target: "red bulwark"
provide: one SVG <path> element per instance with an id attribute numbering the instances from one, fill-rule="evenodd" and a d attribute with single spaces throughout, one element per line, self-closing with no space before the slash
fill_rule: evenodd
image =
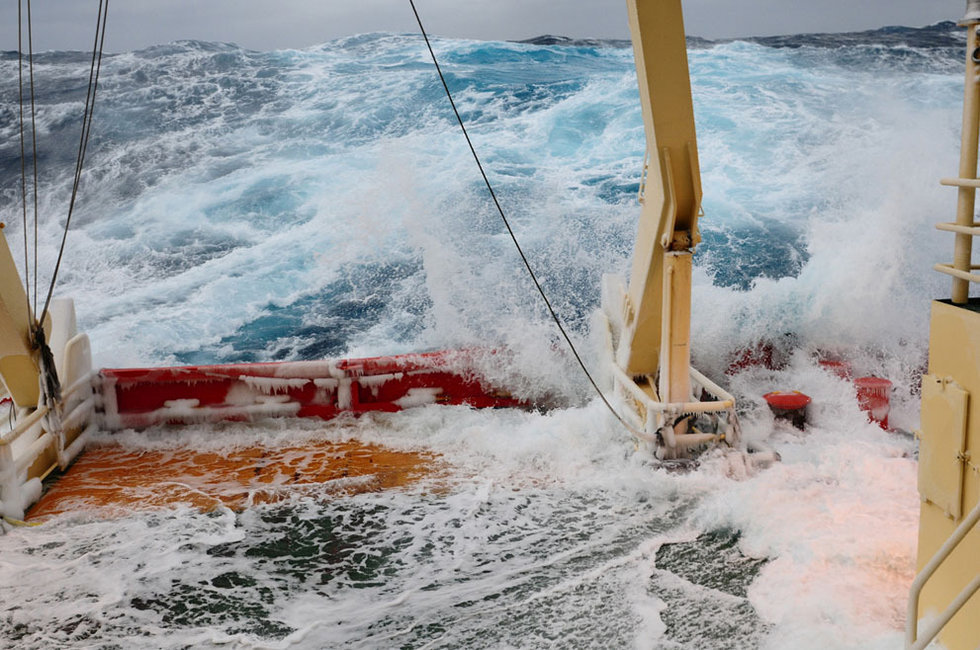
<path id="1" fill-rule="evenodd" d="M 371 411 L 396 412 L 408 407 L 429 404 L 465 404 L 478 408 L 527 406 L 518 400 L 480 381 L 473 371 L 473 353 L 452 351 L 347 360 L 241 364 L 133 369 L 104 369 L 100 371 L 102 403 L 107 428 L 141 428 L 155 424 L 248 420 L 261 417 L 292 416 L 329 419 L 345 413 L 356 415 Z"/>

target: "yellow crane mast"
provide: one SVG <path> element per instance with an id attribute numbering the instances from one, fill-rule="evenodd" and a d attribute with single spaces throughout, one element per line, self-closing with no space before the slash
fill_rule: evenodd
<path id="1" fill-rule="evenodd" d="M 738 442 L 733 398 L 690 366 L 690 335 L 692 256 L 700 238 L 698 229 L 702 192 L 684 27 L 680 0 L 627 0 L 647 148 L 639 196 L 642 208 L 628 286 L 617 276 L 606 277 L 603 288 L 603 311 L 608 323 L 611 371 L 617 394 L 630 408 L 635 424 L 663 459 L 686 458 L 694 448 L 720 441 Z"/>

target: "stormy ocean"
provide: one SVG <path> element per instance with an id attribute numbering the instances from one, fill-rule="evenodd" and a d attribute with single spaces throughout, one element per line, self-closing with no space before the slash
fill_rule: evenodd
<path id="1" fill-rule="evenodd" d="M 4 647 L 169 648 L 899 648 L 907 590 L 914 574 L 918 502 L 913 429 L 918 425 L 917 379 L 925 361 L 929 299 L 948 295 L 947 281 L 929 269 L 951 255 L 952 239 L 932 227 L 952 216 L 956 195 L 937 180 L 955 173 L 958 158 L 963 37 L 951 22 L 925 28 L 723 41 L 688 40 L 704 193 L 703 241 L 695 258 L 693 363 L 738 397 L 745 436 L 776 448 L 783 461 L 759 473 L 737 473 L 719 456 L 705 456 L 698 471 L 675 474 L 656 467 L 605 410 L 561 345 L 482 184 L 419 35 L 380 33 L 352 36 L 302 50 L 252 51 L 229 44 L 185 41 L 105 56 L 93 130 L 57 293 L 73 298 L 99 367 L 313 359 L 493 345 L 514 351 L 496 375 L 521 396 L 545 396 L 563 406 L 536 412 L 439 407 L 333 423 L 281 421 L 99 435 L 133 449 L 214 451 L 349 439 L 438 456 L 438 471 L 400 488 L 346 495 L 328 485 L 241 509 L 174 507 L 106 514 L 81 508 L 0 535 L 0 638 Z M 592 326 L 603 273 L 628 273 L 645 139 L 629 43 L 542 38 L 520 43 L 435 39 L 434 48 L 498 196 L 550 298 L 592 367 L 598 367 L 600 335 Z M 40 219 L 38 281 L 43 290 L 54 266 L 70 193 L 90 54 L 48 51 L 36 57 Z M 0 53 L 0 220 L 23 267 L 17 55 Z M 889 433 L 866 419 L 851 383 L 820 368 L 817 352 L 846 356 L 857 375 L 887 376 L 894 384 Z M 774 422 L 761 396 L 770 390 L 801 390 L 813 398 L 805 433 Z M 734 352 L 770 340 L 785 365 L 724 374 Z"/>

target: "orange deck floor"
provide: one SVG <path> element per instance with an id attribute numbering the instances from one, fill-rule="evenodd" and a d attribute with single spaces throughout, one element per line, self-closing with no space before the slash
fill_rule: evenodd
<path id="1" fill-rule="evenodd" d="M 313 440 L 302 444 L 283 447 L 260 446 L 222 451 L 204 451 L 180 449 L 154 450 L 134 450 L 115 445 L 98 446 L 86 450 L 67 471 L 52 482 L 40 500 L 27 515 L 32 520 L 75 510 L 99 510 L 102 515 L 120 514 L 141 509 L 187 505 L 206 511 L 223 506 L 238 509 L 254 504 L 274 502 L 298 495 L 325 497 L 400 487 L 439 471 L 439 458 L 434 454 L 398 451 L 356 441 L 336 442 Z"/>

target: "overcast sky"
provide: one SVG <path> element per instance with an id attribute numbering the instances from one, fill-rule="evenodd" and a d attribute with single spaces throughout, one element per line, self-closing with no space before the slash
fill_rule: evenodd
<path id="1" fill-rule="evenodd" d="M 182 39 L 233 42 L 252 49 L 301 48 L 352 34 L 376 31 L 413 32 L 417 30 L 408 0 L 113 0 L 110 4 L 107 50 L 119 52 Z M 683 0 L 687 34 L 713 38 L 812 32 L 854 31 L 890 25 L 918 26 L 962 18 L 966 0 Z M 481 39 L 523 39 L 543 34 L 603 38 L 628 38 L 625 0 L 415 0 L 428 31 L 439 36 Z M 97 0 L 32 0 L 35 50 L 91 49 Z M 0 49 L 16 50 L 17 2 L 5 0 L 0 7 Z"/>

